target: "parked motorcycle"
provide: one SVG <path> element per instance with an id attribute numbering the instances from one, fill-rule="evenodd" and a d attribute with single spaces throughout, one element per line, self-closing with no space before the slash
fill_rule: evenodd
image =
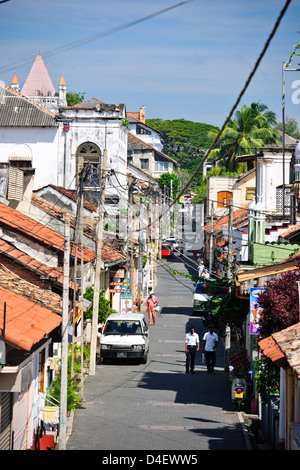
<path id="1" fill-rule="evenodd" d="M 244 407 L 247 389 L 247 384 L 246 379 L 241 376 L 237 374 L 233 377 L 231 391 L 232 395 L 232 399 L 235 404 L 237 410 L 240 411 Z M 230 367 L 232 373 L 233 369 L 233 368 Z"/>

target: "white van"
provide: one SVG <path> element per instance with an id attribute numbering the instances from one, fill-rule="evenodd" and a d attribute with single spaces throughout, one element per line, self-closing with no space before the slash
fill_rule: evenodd
<path id="1" fill-rule="evenodd" d="M 131 313 L 129 312 L 120 314 L 116 313 L 109 316 L 106 321 L 100 340 L 100 352 L 103 363 L 107 359 L 139 359 L 142 363 L 146 363 L 147 361 L 149 349 L 149 330 L 144 315 L 139 313 Z"/>

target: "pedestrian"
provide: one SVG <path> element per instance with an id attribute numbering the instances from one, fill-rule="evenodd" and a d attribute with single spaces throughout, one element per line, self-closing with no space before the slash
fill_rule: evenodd
<path id="1" fill-rule="evenodd" d="M 186 373 L 189 373 L 189 369 L 193 375 L 194 369 L 196 352 L 199 351 L 200 345 L 199 337 L 197 333 L 196 334 L 193 326 L 190 326 L 190 331 L 186 334 L 185 338 L 185 342 L 186 364 Z"/>
<path id="2" fill-rule="evenodd" d="M 218 335 L 214 332 L 214 328 L 212 324 L 211 326 L 210 324 L 209 331 L 204 334 L 203 339 L 203 353 L 204 353 L 207 366 L 207 369 L 208 373 L 213 373 L 216 360 L 216 350 L 218 342 Z"/>
<path id="3" fill-rule="evenodd" d="M 149 325 L 152 325 L 152 319 L 155 326 L 156 324 L 156 312 L 155 307 L 158 306 L 159 303 L 157 298 L 155 297 L 153 292 L 151 292 L 147 300 L 146 304 L 146 308 L 148 313 Z"/>
<path id="4" fill-rule="evenodd" d="M 203 261 L 202 260 L 199 262 L 198 269 L 198 275 L 199 277 L 202 276 L 203 273 L 205 268 Z"/>
<path id="5" fill-rule="evenodd" d="M 208 280 L 210 278 L 209 271 L 205 268 L 202 274 L 202 276 L 203 278 Z"/>

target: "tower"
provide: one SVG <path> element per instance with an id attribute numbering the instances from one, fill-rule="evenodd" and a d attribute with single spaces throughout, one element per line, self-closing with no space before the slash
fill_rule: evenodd
<path id="1" fill-rule="evenodd" d="M 11 85 L 10 87 L 14 90 L 18 92 L 20 92 L 20 87 L 18 79 L 16 74 L 15 72 L 12 80 Z"/>
<path id="2" fill-rule="evenodd" d="M 34 101 L 40 104 L 45 108 L 52 112 L 57 113 L 59 106 L 66 106 L 66 86 L 64 78 L 62 76 L 59 87 L 59 95 L 56 91 L 45 64 L 43 58 L 39 52 L 22 89 L 22 94 L 23 94 Z"/>

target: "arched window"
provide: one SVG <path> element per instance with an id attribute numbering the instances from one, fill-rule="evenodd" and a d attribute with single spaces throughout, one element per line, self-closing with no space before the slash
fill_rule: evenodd
<path id="1" fill-rule="evenodd" d="M 230 203 L 230 199 L 232 199 L 233 195 L 233 193 L 228 191 L 221 191 L 217 193 L 217 207 L 228 207 Z"/>
<path id="2" fill-rule="evenodd" d="M 84 167 L 89 167 L 91 171 L 88 172 L 84 182 L 84 186 L 99 186 L 100 175 L 101 151 L 97 145 L 91 142 L 85 142 L 79 146 L 76 153 L 77 159 L 77 180 L 80 172 Z"/>

